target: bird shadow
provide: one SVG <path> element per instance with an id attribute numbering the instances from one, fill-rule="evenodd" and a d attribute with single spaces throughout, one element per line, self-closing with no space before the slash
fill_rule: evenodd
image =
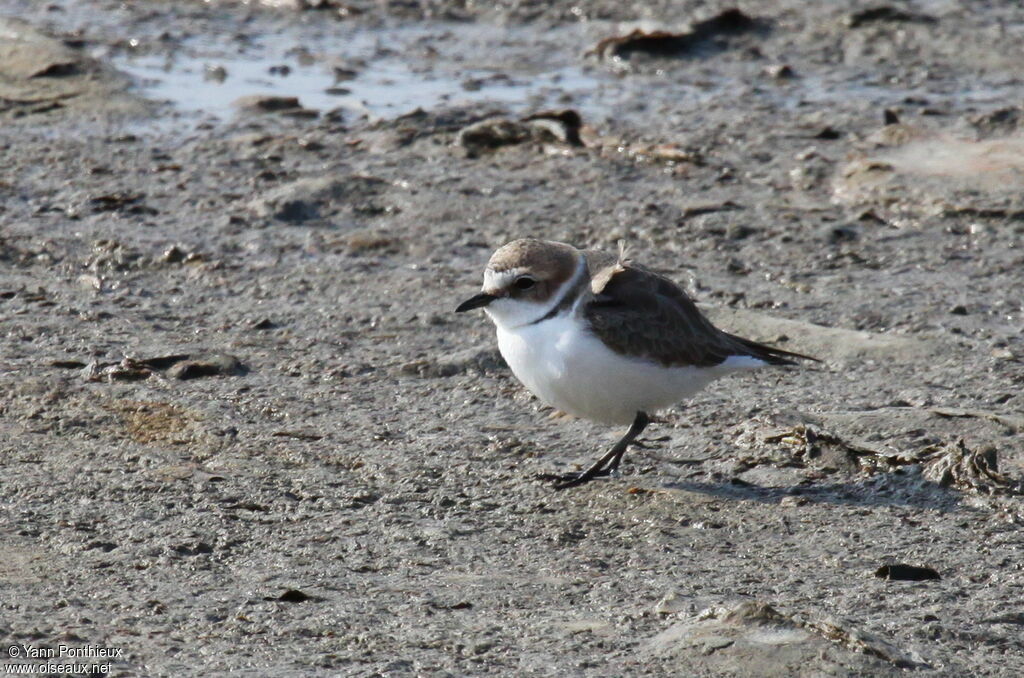
<path id="1" fill-rule="evenodd" d="M 761 486 L 735 478 L 722 482 L 690 481 L 686 480 L 663 483 L 662 488 L 697 493 L 728 500 L 740 500 L 779 505 L 785 498 L 797 498 L 791 501 L 842 506 L 882 507 L 909 507 L 944 512 L 954 511 L 962 507 L 963 493 L 937 484 L 926 479 L 918 472 L 899 470 L 860 481 L 820 483 L 783 486 Z"/>

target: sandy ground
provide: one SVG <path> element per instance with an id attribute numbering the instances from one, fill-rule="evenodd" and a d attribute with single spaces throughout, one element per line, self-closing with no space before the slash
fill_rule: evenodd
<path id="1" fill-rule="evenodd" d="M 107 675 L 358 675 L 1019 676 L 1024 670 L 1023 340 L 1024 208 L 1023 10 L 1008 3 L 740 3 L 741 14 L 715 2 L 298 3 L 0 2 L 0 651 L 10 665 L 30 664 L 61 647 L 111 649 Z M 558 493 L 543 476 L 585 466 L 622 431 L 552 416 L 506 370 L 484 317 L 451 311 L 476 289 L 491 250 L 525 235 L 612 249 L 625 238 L 637 259 L 682 282 L 724 329 L 820 357 L 823 364 L 732 377 L 660 416 L 626 458 L 622 476 Z M 278 97 L 306 71 L 334 72 L 336 108 L 272 98 L 236 75 L 250 57 L 291 66 L 267 75 Z M 208 116 L 221 81 L 252 98 Z M 673 34 L 665 40 L 604 40 L 631 34 L 633 19 Z M 575 109 L 584 120 L 579 131 L 559 119 L 523 120 L 549 109 Z M 198 69 L 183 86 L 158 88 L 189 64 Z M 130 70 L 167 59 L 150 84 Z"/>

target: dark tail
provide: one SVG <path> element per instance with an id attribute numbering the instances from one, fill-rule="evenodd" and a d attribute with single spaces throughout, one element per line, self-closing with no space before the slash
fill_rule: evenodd
<path id="1" fill-rule="evenodd" d="M 819 359 L 810 356 L 773 347 L 734 335 L 730 334 L 728 336 L 742 347 L 748 355 L 764 361 L 772 365 L 793 365 L 797 364 L 791 358 L 821 362 Z"/>

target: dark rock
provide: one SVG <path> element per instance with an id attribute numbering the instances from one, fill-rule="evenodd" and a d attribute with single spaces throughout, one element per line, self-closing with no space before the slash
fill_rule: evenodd
<path id="1" fill-rule="evenodd" d="M 744 240 L 753 235 L 758 233 L 758 229 L 747 224 L 743 223 L 730 223 L 726 229 L 726 237 L 732 240 Z"/>
<path id="2" fill-rule="evenodd" d="M 0 79 L 27 80 L 38 78 L 54 78 L 80 74 L 85 68 L 86 61 L 81 53 L 54 39 L 43 35 L 25 23 L 15 19 L 0 19 Z"/>
<path id="3" fill-rule="evenodd" d="M 176 355 L 161 356 L 143 359 L 135 359 L 134 362 L 139 365 L 152 369 L 161 371 L 169 368 L 176 364 L 188 359 L 190 356 L 187 354 L 174 354 Z"/>
<path id="4" fill-rule="evenodd" d="M 837 225 L 827 225 L 821 228 L 821 235 L 822 239 L 832 243 L 849 242 L 856 241 L 860 236 L 859 230 L 855 225 L 849 224 L 841 224 Z"/>
<path id="5" fill-rule="evenodd" d="M 851 28 L 856 28 L 875 23 L 935 23 L 937 19 L 929 15 L 909 12 L 889 5 L 882 5 L 849 14 L 844 23 Z"/>
<path id="6" fill-rule="evenodd" d="M 471 609 L 474 607 L 472 603 L 468 601 L 460 601 L 452 604 L 437 602 L 432 602 L 429 604 L 431 608 L 439 610 L 450 610 L 454 611 Z"/>
<path id="7" fill-rule="evenodd" d="M 207 65 L 204 70 L 204 80 L 223 83 L 228 77 L 228 71 L 224 66 L 218 65 Z"/>
<path id="8" fill-rule="evenodd" d="M 296 589 L 288 589 L 279 596 L 277 597 L 268 597 L 264 600 L 293 603 L 299 603 L 318 600 L 316 598 Z"/>
<path id="9" fill-rule="evenodd" d="M 251 328 L 259 331 L 276 329 L 281 326 L 268 318 L 263 318 L 257 321 L 256 321 L 251 324 Z"/>
<path id="10" fill-rule="evenodd" d="M 336 66 L 338 65 L 332 67 L 332 73 L 335 83 L 352 80 L 359 76 L 359 71 L 353 68 L 342 66 Z"/>
<path id="11" fill-rule="evenodd" d="M 196 252 L 188 252 L 176 245 L 172 245 L 163 252 L 159 259 L 165 263 L 193 263 L 203 260 L 203 255 Z"/>
<path id="12" fill-rule="evenodd" d="M 177 363 L 168 372 L 169 377 L 180 380 L 187 380 L 212 376 L 240 376 L 246 374 L 249 370 L 235 357 L 227 354 L 214 353 Z"/>
<path id="13" fill-rule="evenodd" d="M 234 105 L 241 109 L 256 112 L 276 112 L 300 110 L 302 107 L 298 97 L 263 95 L 248 95 L 235 100 Z"/>
<path id="14" fill-rule="evenodd" d="M 118 192 L 92 197 L 88 201 L 94 212 L 124 212 L 133 214 L 156 215 L 158 211 L 141 203 L 146 194 L 130 192 Z"/>
<path id="15" fill-rule="evenodd" d="M 573 146 L 584 146 L 580 136 L 580 130 L 583 124 L 582 118 L 577 111 L 570 109 L 558 111 L 544 111 L 524 117 L 522 121 L 528 123 L 534 131 L 534 136 L 543 141 L 555 141 Z M 546 140 L 545 135 L 551 136 Z"/>
<path id="16" fill-rule="evenodd" d="M 199 542 L 189 545 L 181 545 L 173 547 L 173 551 L 179 555 L 188 556 L 205 555 L 213 552 L 213 547 L 205 542 Z"/>
<path id="17" fill-rule="evenodd" d="M 85 550 L 99 550 L 105 553 L 108 553 L 116 549 L 118 545 L 112 542 L 94 541 L 85 547 Z"/>
<path id="18" fill-rule="evenodd" d="M 464 149 L 468 157 L 478 157 L 484 153 L 496 150 L 502 147 L 532 142 L 541 144 L 556 143 L 579 148 L 584 145 L 580 136 L 582 120 L 578 112 L 568 109 L 560 111 L 545 111 L 530 115 L 518 120 L 501 117 L 490 118 L 470 124 L 460 130 L 456 139 L 456 144 Z"/>
<path id="19" fill-rule="evenodd" d="M 1006 107 L 989 112 L 972 116 L 967 121 L 978 133 L 979 138 L 984 139 L 1009 136 L 1020 132 L 1024 127 L 1024 107 Z"/>
<path id="20" fill-rule="evenodd" d="M 723 49 L 721 41 L 762 28 L 766 25 L 764 21 L 752 18 L 737 8 L 728 9 L 709 19 L 695 23 L 690 31 L 682 32 L 673 32 L 661 30 L 649 31 L 636 29 L 625 35 L 609 37 L 600 41 L 590 52 L 603 60 L 616 57 L 627 59 L 638 53 L 662 57 L 671 57 L 694 53 L 700 48 L 711 47 L 713 52 Z"/>
<path id="21" fill-rule="evenodd" d="M 177 246 L 175 245 L 167 249 L 161 256 L 161 260 L 167 263 L 181 263 L 187 258 L 187 253 Z"/>
<path id="22" fill-rule="evenodd" d="M 461 130 L 457 136 L 456 143 L 465 149 L 469 157 L 476 157 L 486 151 L 491 151 L 504 146 L 520 144 L 530 138 L 530 130 L 528 126 L 520 122 L 504 118 L 495 118 L 475 123 Z"/>
<path id="23" fill-rule="evenodd" d="M 875 576 L 884 579 L 892 581 L 916 581 L 939 580 L 942 578 L 937 571 L 929 567 L 922 567 L 903 564 L 893 564 L 881 566 L 875 573 Z"/>
<path id="24" fill-rule="evenodd" d="M 770 78 L 778 80 L 785 80 L 797 77 L 795 70 L 789 64 L 774 64 L 764 68 L 763 73 Z"/>
<path id="25" fill-rule="evenodd" d="M 680 222 L 694 217 L 717 212 L 728 211 L 743 210 L 743 206 L 732 201 L 726 201 L 722 202 L 708 203 L 698 203 L 684 206 L 681 211 L 680 218 Z"/>
<path id="26" fill-rule="evenodd" d="M 55 360 L 50 363 L 51 366 L 63 369 L 81 369 L 85 367 L 86 363 L 80 361 L 68 360 Z"/>
<path id="27" fill-rule="evenodd" d="M 48 65 L 32 75 L 31 78 L 48 77 L 65 77 L 81 74 L 80 64 L 76 61 L 67 61 L 65 62 L 56 62 Z"/>

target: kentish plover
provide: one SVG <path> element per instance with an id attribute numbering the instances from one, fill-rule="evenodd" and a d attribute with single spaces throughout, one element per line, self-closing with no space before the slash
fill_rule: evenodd
<path id="1" fill-rule="evenodd" d="M 484 273 L 483 291 L 458 306 L 457 313 L 483 307 L 496 326 L 499 350 L 517 378 L 544 403 L 569 414 L 606 424 L 631 425 L 627 433 L 589 469 L 556 485 L 561 490 L 616 471 L 627 446 L 646 428 L 650 415 L 698 392 L 716 378 L 738 371 L 770 365 L 793 365 L 792 358 L 813 359 L 803 355 L 763 345 L 719 330 L 701 313 L 684 291 L 670 279 L 615 255 L 593 250 L 582 251 L 563 243 L 524 238 L 504 245 L 493 254 Z"/>

